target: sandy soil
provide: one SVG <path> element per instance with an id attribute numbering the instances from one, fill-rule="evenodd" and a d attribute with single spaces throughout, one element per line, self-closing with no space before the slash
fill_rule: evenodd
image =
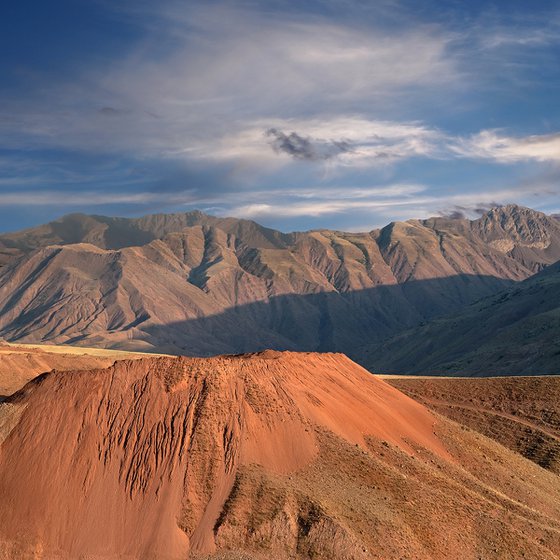
<path id="1" fill-rule="evenodd" d="M 474 378 L 438 378 L 403 376 L 386 376 L 384 380 L 440 414 L 470 427 L 528 458 L 544 468 L 560 474 L 560 376 L 503 377 L 478 379 Z"/>
<path id="2" fill-rule="evenodd" d="M 68 345 L 28 344 L 13 344 L 2 341 L 0 345 L 0 398 L 10 395 L 36 376 L 53 369 L 66 370 L 84 369 L 108 366 L 120 359 L 134 359 L 145 356 L 145 354 L 103 349 L 80 347 L 73 347 Z"/>
<path id="3" fill-rule="evenodd" d="M 50 373 L 36 378 L 0 406 L 0 558 L 40 558 L 285 559 L 440 559 L 557 558 L 560 553 L 560 487 L 557 476 L 479 433 L 441 417 L 339 354 L 268 353 L 210 358 L 150 358 L 121 361 L 105 369 Z"/>

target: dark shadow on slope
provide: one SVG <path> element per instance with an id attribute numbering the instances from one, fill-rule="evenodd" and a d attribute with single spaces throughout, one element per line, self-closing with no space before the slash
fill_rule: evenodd
<path id="1" fill-rule="evenodd" d="M 196 318 L 164 325 L 138 325 L 145 335 L 135 337 L 149 343 L 162 352 L 203 356 L 227 353 L 251 352 L 266 349 L 332 352 L 342 352 L 364 365 L 364 348 L 433 318 L 454 312 L 483 297 L 494 294 L 512 285 L 513 281 L 485 276 L 459 275 L 454 277 L 417 281 L 343 293 L 327 292 L 304 295 L 288 295 L 276 296 L 265 302 L 257 302 L 228 309 L 218 315 Z"/>
<path id="2" fill-rule="evenodd" d="M 496 294 L 483 299 L 463 309 L 402 332 L 393 337 L 371 345 L 364 362 L 370 369 L 393 374 L 490 376 L 531 375 L 560 375 L 560 261 L 530 278 Z"/>

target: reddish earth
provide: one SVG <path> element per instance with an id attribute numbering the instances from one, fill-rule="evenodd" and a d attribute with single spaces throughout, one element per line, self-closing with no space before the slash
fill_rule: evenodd
<path id="1" fill-rule="evenodd" d="M 407 378 L 386 376 L 385 381 L 439 413 L 476 430 L 530 459 L 544 468 L 560 474 L 560 376 L 543 376 L 475 379 L 471 378 Z"/>
<path id="2" fill-rule="evenodd" d="M 149 358 L 119 362 L 105 369 L 50 373 L 37 377 L 0 406 L 0 558 L 263 559 L 509 558 L 555 559 L 560 553 L 560 487 L 557 476 L 487 438 L 438 416 L 340 354 L 267 353 L 211 358 Z"/>
<path id="3" fill-rule="evenodd" d="M 89 348 L 76 348 L 69 346 L 14 344 L 0 342 L 0 398 L 9 395 L 21 388 L 26 383 L 41 373 L 47 372 L 53 369 L 62 370 L 90 369 L 97 367 L 106 367 L 112 364 L 118 359 L 132 359 L 141 357 L 146 355 L 120 351 Z"/>

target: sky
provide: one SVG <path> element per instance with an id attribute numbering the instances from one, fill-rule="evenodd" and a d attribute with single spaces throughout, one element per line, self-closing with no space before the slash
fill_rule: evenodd
<path id="1" fill-rule="evenodd" d="M 515 203 L 550 213 L 560 213 L 560 1 L 396 0 L 274 0 L 267 1 L 21 0 L 3 6 L 0 36 L 0 232 L 26 228 L 74 212 L 121 216 L 199 209 L 213 215 L 244 217 L 286 231 L 322 228 L 364 232 L 392 221 L 441 215 L 473 218 L 492 206 Z"/>

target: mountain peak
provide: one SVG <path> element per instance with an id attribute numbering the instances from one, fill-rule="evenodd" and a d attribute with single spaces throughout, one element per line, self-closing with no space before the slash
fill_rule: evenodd
<path id="1" fill-rule="evenodd" d="M 544 218 L 548 218 L 548 216 L 542 212 L 523 206 L 515 204 L 509 204 L 507 205 L 494 207 L 487 211 L 482 217 L 488 216 L 489 217 L 498 218 L 506 216 L 510 217 L 531 216 Z"/>
<path id="2" fill-rule="evenodd" d="M 539 211 L 513 204 L 493 208 L 472 223 L 472 228 L 492 247 L 506 253 L 511 252 L 515 247 L 546 250 L 554 240 L 560 240 L 560 229 L 558 221 Z"/>

